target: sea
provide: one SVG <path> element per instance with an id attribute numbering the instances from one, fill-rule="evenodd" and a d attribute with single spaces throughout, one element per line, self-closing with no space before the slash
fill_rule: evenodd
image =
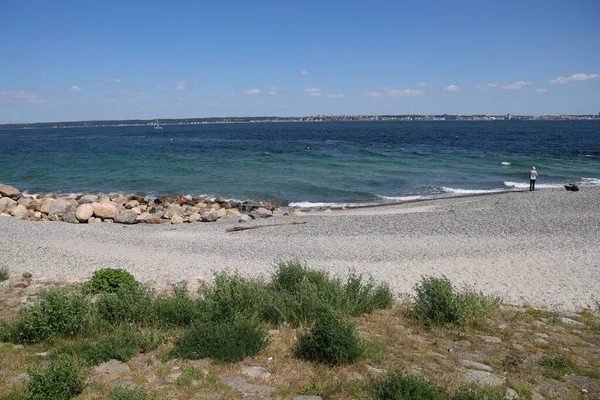
<path id="1" fill-rule="evenodd" d="M 192 194 L 277 205 L 284 208 L 347 207 L 397 203 L 415 200 L 529 189 L 528 171 L 535 165 L 539 173 L 536 190 L 560 187 L 567 184 L 578 184 L 581 188 L 600 185 L 600 121 L 509 121 L 364 121 L 208 124 L 186 125 L 164 125 L 161 131 L 150 126 L 127 126 L 0 130 L 0 183 L 9 184 L 31 195 L 50 193 L 76 195 L 91 193 L 146 193 L 150 196 Z"/>

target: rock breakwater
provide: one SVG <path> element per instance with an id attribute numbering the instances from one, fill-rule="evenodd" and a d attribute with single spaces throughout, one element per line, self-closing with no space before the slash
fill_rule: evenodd
<path id="1" fill-rule="evenodd" d="M 220 197 L 213 199 L 197 195 L 181 195 L 174 197 L 163 195 L 151 199 L 144 193 L 124 195 L 118 194 L 88 194 L 75 197 L 66 196 L 62 197 L 55 194 L 39 194 L 35 196 L 26 195 L 12 186 L 0 184 L 0 216 L 10 216 L 28 221 L 61 221 L 71 223 L 110 223 L 133 224 L 141 223 L 156 224 L 177 224 L 201 222 L 214 222 L 222 218 L 238 218 L 242 223 L 255 218 L 268 218 L 278 212 L 277 207 L 269 204 L 263 205 L 247 201 L 242 203 Z"/>

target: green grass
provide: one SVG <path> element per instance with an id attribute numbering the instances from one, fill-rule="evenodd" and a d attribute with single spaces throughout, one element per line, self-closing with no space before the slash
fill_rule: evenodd
<path id="1" fill-rule="evenodd" d="M 151 325 L 157 321 L 157 316 L 154 312 L 154 307 L 155 295 L 150 289 L 140 286 L 133 288 L 128 288 L 120 289 L 113 293 L 107 293 L 100 295 L 95 304 L 95 309 L 100 319 L 112 324 Z"/>
<path id="2" fill-rule="evenodd" d="M 121 388 L 117 388 L 112 390 L 108 398 L 110 400 L 146 400 L 155 399 L 155 396 L 151 396 L 142 388 L 135 389 Z"/>
<path id="3" fill-rule="evenodd" d="M 59 338 L 68 338 L 78 334 L 90 327 L 90 307 L 83 294 L 77 293 L 72 293 L 65 289 L 51 289 L 45 292 L 40 293 L 37 300 L 32 304 L 25 307 L 20 313 L 20 318 L 11 324 L 4 325 L 2 331 L 2 340 L 17 343 L 31 344 L 46 341 L 53 341 Z"/>
<path id="4" fill-rule="evenodd" d="M 183 336 L 178 340 L 170 354 L 172 357 L 186 359 L 195 359 L 210 358 L 223 363 L 234 363 L 256 354 L 268 344 L 267 331 L 260 323 L 253 319 L 238 316 L 231 321 L 212 323 L 198 323 L 187 329 Z"/>
<path id="5" fill-rule="evenodd" d="M 364 352 L 364 347 L 361 342 L 355 325 L 348 321 L 336 313 L 328 310 L 323 310 L 310 331 L 299 336 L 298 340 L 294 349 L 294 356 L 302 359 L 332 366 L 352 363 L 359 359 Z"/>
<path id="6" fill-rule="evenodd" d="M 28 391 L 26 394 L 26 399 L 35 400 L 44 400 L 48 399 L 59 400 L 67 400 L 75 397 L 83 391 L 84 385 L 85 374 L 81 367 L 73 361 L 71 357 L 63 355 L 50 362 L 47 370 L 43 370 L 38 366 L 28 370 L 29 378 Z"/>
<path id="7" fill-rule="evenodd" d="M 9 279 L 9 272 L 8 268 L 4 266 L 5 267 L 0 268 L 0 283 Z"/>
<path id="8" fill-rule="evenodd" d="M 498 312 L 500 303 L 499 299 L 487 296 L 472 290 L 456 291 L 451 282 L 443 275 L 442 277 L 425 277 L 415 287 L 415 293 L 413 307 L 413 315 L 427 327 L 442 326 L 463 326 L 467 325 L 476 326 L 483 326 L 486 318 L 494 315 Z"/>
<path id="9" fill-rule="evenodd" d="M 375 400 L 412 400 L 416 399 L 431 400 L 450 400 L 449 396 L 443 389 L 436 386 L 420 376 L 404 374 L 400 372 L 389 372 L 384 377 L 374 381 L 372 391 Z"/>

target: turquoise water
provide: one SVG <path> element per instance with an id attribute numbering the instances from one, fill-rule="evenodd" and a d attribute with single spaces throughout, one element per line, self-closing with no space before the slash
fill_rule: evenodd
<path id="1" fill-rule="evenodd" d="M 600 121 L 436 121 L 388 122 L 263 123 L 186 125 L 165 125 L 163 131 L 147 126 L 55 129 L 0 130 L 0 183 L 9 184 L 29 193 L 133 193 L 141 191 L 151 194 L 195 194 L 275 203 L 282 206 L 339 205 L 359 205 L 395 202 L 413 199 L 528 188 L 528 172 L 534 164 L 539 172 L 537 188 L 558 187 L 564 184 L 600 185 Z"/>

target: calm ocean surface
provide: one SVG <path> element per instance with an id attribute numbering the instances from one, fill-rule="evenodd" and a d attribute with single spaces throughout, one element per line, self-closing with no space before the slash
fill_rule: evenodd
<path id="1" fill-rule="evenodd" d="M 270 202 L 283 206 L 307 207 L 313 205 L 360 205 L 398 202 L 413 199 L 521 189 L 528 188 L 528 172 L 534 164 L 539 172 L 537 188 L 559 187 L 564 184 L 600 185 L 600 121 L 528 121 L 450 122 L 405 121 L 398 122 L 247 123 L 243 124 L 165 125 L 163 130 L 155 130 L 150 126 L 19 130 L 0 130 L 0 183 L 12 185 L 28 193 L 133 193 L 141 191 L 151 194 L 200 194 L 231 199 Z"/>

